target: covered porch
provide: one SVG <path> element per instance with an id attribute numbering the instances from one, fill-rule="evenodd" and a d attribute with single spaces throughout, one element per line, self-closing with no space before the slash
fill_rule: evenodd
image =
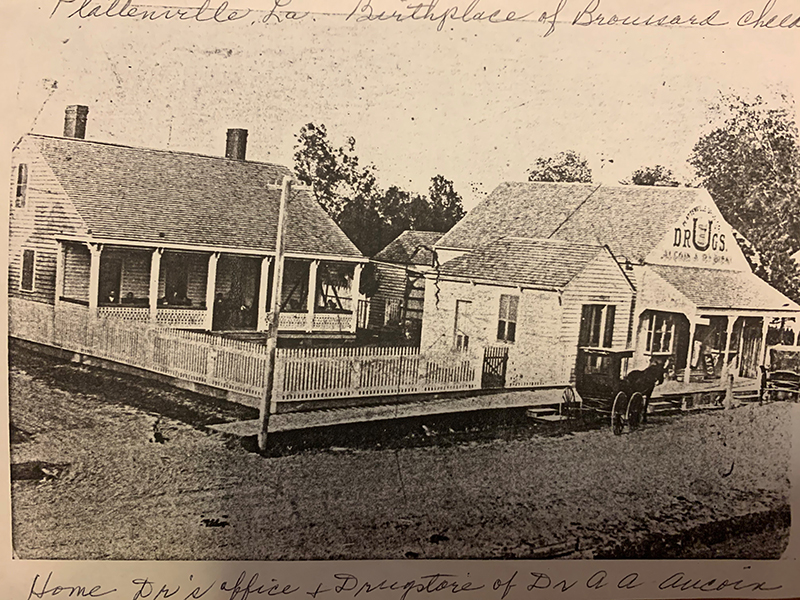
<path id="1" fill-rule="evenodd" d="M 635 352 L 630 369 L 643 369 L 656 361 L 666 363 L 666 381 L 655 390 L 665 394 L 724 387 L 732 374 L 737 387 L 759 380 L 768 342 L 775 333 L 769 334 L 775 324 L 800 315 L 800 307 L 751 272 L 653 266 L 639 279 L 641 297 L 638 310 L 633 319 Z"/>
<path id="2" fill-rule="evenodd" d="M 137 322 L 150 322 L 174 328 L 209 331 L 267 331 L 269 323 L 269 314 L 274 282 L 274 256 L 227 249 L 218 250 L 184 247 L 155 247 L 115 241 L 105 243 L 58 239 L 56 273 L 55 302 L 86 306 L 90 314 Z M 284 258 L 281 291 L 281 311 L 278 327 L 280 333 L 306 333 L 353 334 L 356 328 L 359 299 L 358 293 L 362 263 L 356 260 L 316 257 L 288 257 Z"/>

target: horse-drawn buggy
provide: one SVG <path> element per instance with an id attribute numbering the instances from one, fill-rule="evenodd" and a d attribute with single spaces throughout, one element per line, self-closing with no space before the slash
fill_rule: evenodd
<path id="1" fill-rule="evenodd" d="M 779 346 L 769 347 L 767 365 L 762 368 L 760 399 L 764 401 L 787 400 L 797 401 L 800 397 L 800 349 L 796 346 Z"/>
<path id="2" fill-rule="evenodd" d="M 591 409 L 610 418 L 613 434 L 620 435 L 627 424 L 629 430 L 634 430 L 646 420 L 647 406 L 656 383 L 662 383 L 664 379 L 665 365 L 661 363 L 655 363 L 643 371 L 631 371 L 625 378 L 621 377 L 623 360 L 631 358 L 633 350 L 617 351 L 595 348 L 579 348 L 577 360 L 575 388 L 583 400 L 583 407 Z"/>

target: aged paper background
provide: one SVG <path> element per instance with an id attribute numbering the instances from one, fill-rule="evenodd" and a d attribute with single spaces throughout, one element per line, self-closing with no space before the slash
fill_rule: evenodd
<path id="1" fill-rule="evenodd" d="M 297 22 L 268 18 L 273 2 L 246 0 L 231 2 L 227 11 L 253 9 L 250 17 L 229 24 L 71 16 L 81 3 L 6 1 L 1 9 L 3 34 L 3 165 L 18 137 L 29 130 L 59 136 L 65 104 L 91 102 L 90 137 L 124 144 L 221 155 L 225 127 L 250 129 L 249 158 L 290 165 L 295 134 L 306 121 L 325 122 L 335 142 L 353 134 L 361 160 L 377 164 L 380 182 L 423 193 L 431 176 L 439 172 L 452 179 L 469 209 L 500 181 L 521 179 L 535 158 L 570 147 L 589 157 L 597 182 L 615 183 L 643 164 L 670 164 L 681 177 L 690 175 L 684 162 L 706 120 L 705 108 L 718 91 L 800 98 L 799 30 L 737 26 L 736 20 L 752 10 L 751 23 L 768 6 L 771 15 L 800 17 L 800 1 L 604 2 L 593 14 L 710 16 L 716 10 L 719 26 L 627 27 L 623 25 L 578 27 L 570 23 L 589 1 L 567 0 L 554 24 L 551 17 L 560 4 L 552 0 L 485 2 L 483 10 L 532 15 L 519 23 L 445 21 L 357 22 L 363 11 L 346 16 L 366 2 L 295 0 L 280 9 L 313 12 Z M 241 564 L 12 562 L 8 490 L 3 495 L 1 598 L 28 599 L 34 574 L 56 573 L 59 584 L 119 589 L 105 598 L 134 598 L 136 587 L 129 582 L 142 577 L 184 590 L 172 598 L 185 598 L 194 587 L 188 580 L 235 579 L 242 570 L 287 584 L 333 581 L 333 573 L 357 573 L 361 579 L 406 581 L 439 571 L 488 585 L 485 591 L 459 594 L 475 598 L 500 598 L 512 573 L 547 572 L 552 579 L 578 577 L 582 582 L 559 597 L 792 597 L 800 594 L 795 558 L 799 553 L 794 535 L 784 560 L 777 562 L 639 563 L 441 563 L 401 562 Z M 700 579 L 745 578 L 782 586 L 776 591 L 706 593 L 659 590 L 657 583 L 678 570 Z M 519 584 L 509 591 L 508 598 L 546 597 L 556 592 L 528 591 Z M 607 587 L 588 589 L 585 580 L 603 568 L 609 573 Z M 620 589 L 615 583 L 634 571 L 645 584 L 637 589 Z M 374 13 L 403 9 L 402 1 L 372 1 Z M 4 425 L 0 439 L 4 457 L 2 475 L 8 481 L 8 426 Z M 400 598 L 402 591 L 375 591 L 369 598 Z M 437 13 L 454 6 L 463 12 L 468 2 L 440 2 Z M 108 9 L 110 2 L 86 2 L 86 16 L 96 4 Z"/>

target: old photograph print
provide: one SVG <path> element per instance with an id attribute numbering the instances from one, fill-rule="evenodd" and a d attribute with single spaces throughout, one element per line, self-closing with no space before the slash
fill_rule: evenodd
<path id="1" fill-rule="evenodd" d="M 688 4 L 545 2 L 509 17 L 510 6 L 457 5 L 354 1 L 331 12 L 309 12 L 298 0 L 248 6 L 246 1 L 171 8 L 92 0 L 19 6 L 18 78 L 6 81 L 15 94 L 8 194 L 9 400 L 13 552 L 20 559 L 139 560 L 590 559 L 778 559 L 789 542 L 791 422 L 800 393 L 800 136 L 797 125 L 797 4 Z"/>

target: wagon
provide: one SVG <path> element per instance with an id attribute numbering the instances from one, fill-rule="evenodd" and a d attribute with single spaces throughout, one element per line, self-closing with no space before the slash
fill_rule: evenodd
<path id="1" fill-rule="evenodd" d="M 623 360 L 628 359 L 633 355 L 633 350 L 617 351 L 595 348 L 580 348 L 577 356 L 575 386 L 576 390 L 583 400 L 583 406 L 610 418 L 613 434 L 620 435 L 627 424 L 630 431 L 636 429 L 642 422 L 646 408 L 645 398 L 641 392 L 629 392 L 621 375 Z"/>
<path id="2" fill-rule="evenodd" d="M 764 367 L 762 373 L 760 398 L 765 401 L 776 400 L 790 400 L 797 401 L 800 397 L 800 348 L 793 346 L 775 346 L 768 349 L 768 366 Z"/>

